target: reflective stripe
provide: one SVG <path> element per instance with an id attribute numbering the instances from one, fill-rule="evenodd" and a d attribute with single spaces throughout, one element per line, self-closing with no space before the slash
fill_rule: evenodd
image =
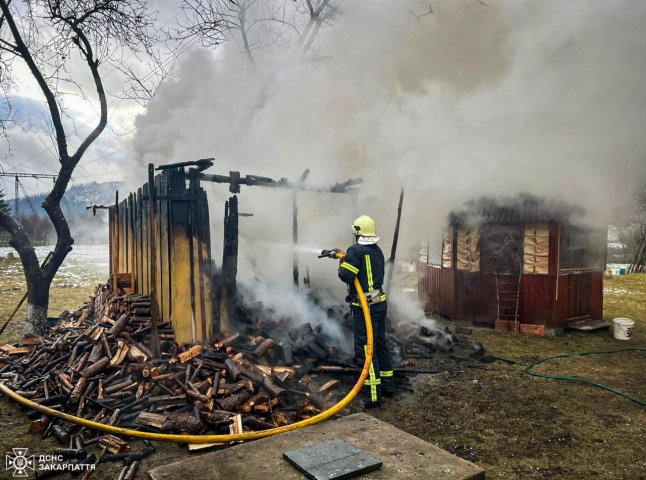
<path id="1" fill-rule="evenodd" d="M 346 269 L 350 271 L 356 275 L 359 271 L 359 269 L 350 264 L 346 262 L 342 262 L 340 266 L 341 267 Z"/>
<path id="2" fill-rule="evenodd" d="M 382 378 L 389 377 L 393 377 L 394 374 L 392 370 L 390 371 L 383 371 L 383 369 L 380 373 L 380 375 Z"/>
<path id="3" fill-rule="evenodd" d="M 388 295 L 384 294 L 379 297 L 380 301 L 381 302 L 385 302 L 387 298 L 387 296 Z M 359 307 L 361 306 L 359 302 L 352 302 L 351 305 L 354 306 Z M 380 303 L 378 302 L 372 301 L 374 302 L 368 302 L 369 304 L 372 303 Z"/>
<path id="4" fill-rule="evenodd" d="M 376 378 L 374 367 L 374 357 L 372 362 L 371 360 L 369 371 L 369 376 L 370 380 L 367 380 L 363 383 L 368 385 L 370 389 L 371 401 L 374 402 L 378 402 L 377 385 L 381 383 L 380 380 Z M 367 345 L 364 345 L 364 354 L 367 355 Z"/>
<path id="5" fill-rule="evenodd" d="M 368 290 L 370 291 L 374 290 L 373 278 L 371 262 L 370 255 L 365 255 L 366 268 L 367 272 L 368 286 Z"/>

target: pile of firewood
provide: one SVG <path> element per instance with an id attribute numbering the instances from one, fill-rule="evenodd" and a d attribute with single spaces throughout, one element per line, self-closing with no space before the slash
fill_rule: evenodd
<path id="1" fill-rule="evenodd" d="M 162 358 L 155 359 L 149 347 L 151 331 L 151 305 L 148 296 L 135 294 L 113 297 L 101 286 L 93 296 L 87 298 L 84 307 L 73 312 L 63 312 L 45 335 L 25 337 L 20 344 L 0 346 L 0 380 L 17 393 L 40 404 L 97 422 L 136 430 L 170 433 L 237 433 L 247 430 L 261 430 L 289 424 L 312 416 L 333 405 L 354 381 L 356 369 L 348 368 L 346 378 L 333 371 L 332 376 L 316 372 L 316 362 L 327 357 L 328 351 L 317 343 L 312 328 L 306 324 L 290 333 L 288 342 L 237 332 L 228 334 L 212 344 L 184 347 L 175 343 L 171 327 L 166 324 L 159 325 Z M 130 454 L 132 463 L 153 450 L 150 446 L 135 454 L 128 452 L 129 446 L 124 440 L 37 414 L 30 431 L 57 438 L 80 463 L 100 460 L 85 454 L 87 445 L 98 442 L 104 449 L 101 461 L 113 458 L 124 460 Z"/>

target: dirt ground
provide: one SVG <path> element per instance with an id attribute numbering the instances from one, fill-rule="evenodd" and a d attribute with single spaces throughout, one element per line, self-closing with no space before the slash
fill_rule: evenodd
<path id="1" fill-rule="evenodd" d="M 418 366 L 431 366 L 442 371 L 435 375 L 419 375 L 412 380 L 416 390 L 386 401 L 381 409 L 367 412 L 485 468 L 488 479 L 646 479 L 646 408 L 597 388 L 579 383 L 533 378 L 522 372 L 532 362 L 550 355 L 631 348 L 646 348 L 646 275 L 630 275 L 606 279 L 605 318 L 625 316 L 636 320 L 635 337 L 627 343 L 613 339 L 611 331 L 588 334 L 571 334 L 550 338 L 496 332 L 485 329 L 473 329 L 471 335 L 460 335 L 462 343 L 481 342 L 489 353 L 512 360 L 516 364 L 462 362 L 445 358 L 417 362 Z M 612 387 L 646 401 L 646 351 L 563 359 L 541 365 L 537 372 L 565 375 L 577 375 Z M 19 447 L 28 447 L 31 453 L 44 454 L 59 446 L 55 441 L 27 433 L 28 420 L 18 407 L 3 398 L 0 402 L 0 453 Z M 146 469 L 191 456 L 185 447 L 157 443 L 157 452 L 143 463 L 138 478 L 143 478 Z M 61 310 L 60 301 L 73 308 L 87 291 L 80 288 L 66 290 L 52 305 Z M 121 468 L 119 464 L 102 464 L 92 478 L 100 480 L 116 478 Z M 0 318 L 5 318 L 18 294 L 8 295 L 4 289 L 0 302 Z M 1 337 L 2 343 L 15 339 L 19 328 L 17 323 L 11 334 Z M 11 477 L 1 464 L 0 479 Z M 142 447 L 135 443 L 133 451 Z"/>

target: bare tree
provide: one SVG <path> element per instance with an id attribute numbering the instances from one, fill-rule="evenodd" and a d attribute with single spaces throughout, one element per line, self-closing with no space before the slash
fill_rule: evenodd
<path id="1" fill-rule="evenodd" d="M 628 251 L 633 252 L 633 256 L 628 269 L 628 273 L 637 273 L 644 272 L 646 268 L 646 186 L 640 186 L 634 196 L 634 203 L 632 211 L 630 213 L 625 226 L 620 233 L 619 238 L 625 245 Z"/>
<path id="2" fill-rule="evenodd" d="M 5 198 L 5 193 L 4 191 L 0 189 L 0 212 L 10 215 L 10 208 Z"/>
<path id="3" fill-rule="evenodd" d="M 108 117 L 108 104 L 102 76 L 110 62 L 123 63 L 129 54 L 148 52 L 153 42 L 152 18 L 147 11 L 145 0 L 23 0 L 0 0 L 0 86 L 11 85 L 11 76 L 15 62 L 23 62 L 42 93 L 47 105 L 59 170 L 55 184 L 43 203 L 43 207 L 53 224 L 57 238 L 55 248 L 47 263 L 41 267 L 30 238 L 21 224 L 5 212 L 0 210 L 0 224 L 11 236 L 10 244 L 20 256 L 28 289 L 28 307 L 25 332 L 40 332 L 45 331 L 51 281 L 74 244 L 68 222 L 60 206 L 61 200 L 76 167 L 83 156 L 105 129 Z M 74 120 L 64 107 L 63 99 L 71 92 L 81 96 L 98 108 L 98 119 L 87 135 L 80 135 L 77 146 L 71 146 L 73 129 L 67 119 Z M 92 95 L 86 91 L 80 78 L 89 73 Z M 11 89 L 4 88 L 5 100 L 9 101 Z"/>
<path id="4" fill-rule="evenodd" d="M 315 42 L 322 26 L 330 24 L 337 12 L 337 6 L 330 0 L 183 0 L 182 7 L 185 15 L 177 32 L 177 39 L 198 38 L 204 47 L 213 47 L 227 40 L 236 41 L 251 63 L 255 64 L 254 51 L 271 46 L 296 47 L 304 54 L 312 53 Z"/>

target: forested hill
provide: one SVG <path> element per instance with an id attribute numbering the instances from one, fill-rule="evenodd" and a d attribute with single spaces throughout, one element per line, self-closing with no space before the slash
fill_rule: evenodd
<path id="1" fill-rule="evenodd" d="M 69 187 L 64 195 L 61 206 L 65 214 L 72 213 L 80 213 L 85 211 L 86 207 L 96 204 L 110 205 L 114 203 L 116 190 L 124 190 L 125 186 L 124 182 L 92 182 Z M 19 202 L 19 208 L 21 215 L 33 215 L 32 207 L 36 211 L 37 215 L 43 217 L 46 215 L 41 206 L 46 196 L 46 193 L 25 197 L 21 194 Z M 13 212 L 13 199 L 6 199 Z"/>

